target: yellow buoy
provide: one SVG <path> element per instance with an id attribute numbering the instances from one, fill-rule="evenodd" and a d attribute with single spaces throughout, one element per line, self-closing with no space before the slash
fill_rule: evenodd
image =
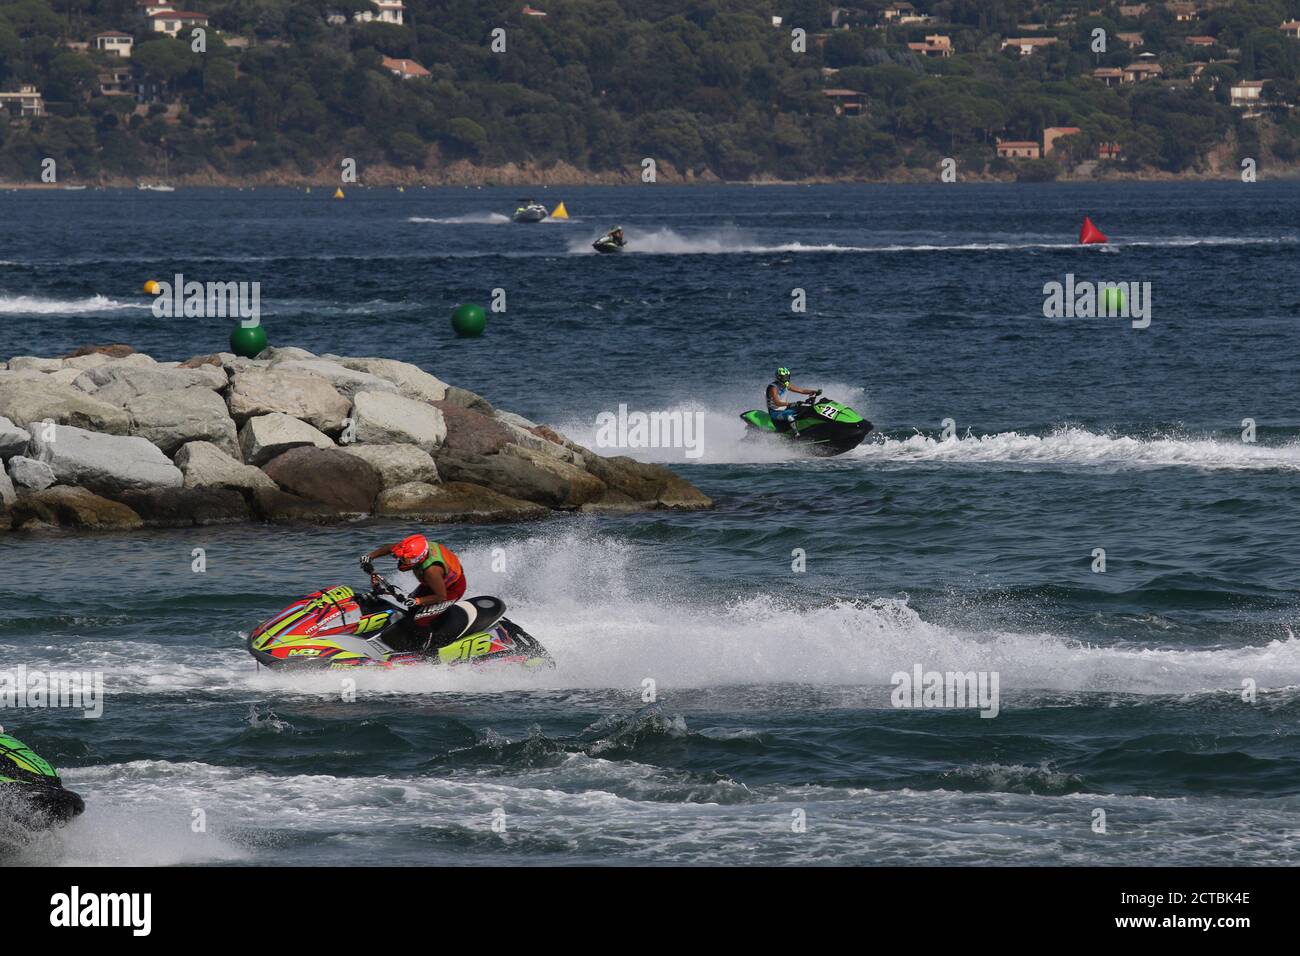
<path id="1" fill-rule="evenodd" d="M 560 202 L 553 212 L 550 214 L 550 218 L 555 219 L 568 219 L 569 217 L 564 203 Z"/>
<path id="2" fill-rule="evenodd" d="M 344 199 L 344 193 L 341 187 L 337 187 L 333 198 L 338 199 Z"/>
<path id="3" fill-rule="evenodd" d="M 397 189 L 398 192 L 404 192 L 404 187 L 400 185 Z"/>
<path id="4" fill-rule="evenodd" d="M 305 192 L 309 194 L 311 192 L 311 188 L 309 185 L 307 188 L 306 186 Z"/>
<path id="5" fill-rule="evenodd" d="M 151 295 L 156 295 L 160 290 L 159 284 L 154 280 L 149 280 L 144 283 L 143 288 L 144 293 Z"/>

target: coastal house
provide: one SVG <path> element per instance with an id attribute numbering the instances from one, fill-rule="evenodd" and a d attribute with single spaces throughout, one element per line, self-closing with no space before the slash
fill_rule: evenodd
<path id="1" fill-rule="evenodd" d="M 1116 66 L 1100 66 L 1091 72 L 1093 80 L 1099 80 L 1109 86 L 1120 86 L 1124 81 L 1124 71 Z"/>
<path id="2" fill-rule="evenodd" d="M 905 2 L 900 2 L 886 7 L 882 12 L 883 18 L 887 21 L 900 21 L 907 16 L 913 16 L 917 13 L 915 7 L 909 3 Z"/>
<path id="3" fill-rule="evenodd" d="M 1172 0 L 1165 4 L 1165 8 L 1174 18 L 1178 22 L 1189 22 L 1199 19 L 1201 12 L 1196 3 L 1183 0 Z"/>
<path id="4" fill-rule="evenodd" d="M 172 9 L 174 5 L 173 3 L 159 2 L 159 0 L 136 0 L 136 8 L 139 16 L 147 20 L 153 14 Z"/>
<path id="5" fill-rule="evenodd" d="M 371 22 L 375 21 L 403 25 L 405 6 L 400 0 L 370 0 L 375 10 L 369 10 L 359 11 L 353 15 L 354 22 Z"/>
<path id="6" fill-rule="evenodd" d="M 1184 38 L 1186 45 L 1194 47 L 1209 47 L 1214 46 L 1217 42 L 1216 37 L 1205 35 L 1197 35 L 1193 36 L 1188 36 Z"/>
<path id="7" fill-rule="evenodd" d="M 1118 8 L 1119 17 L 1135 19 L 1142 17 L 1148 10 L 1148 5 L 1145 3 L 1137 4 L 1121 4 Z"/>
<path id="8" fill-rule="evenodd" d="M 1031 55 L 1038 49 L 1052 45 L 1058 42 L 1057 37 L 1021 37 L 1019 38 L 1010 38 L 1003 41 L 1001 48 L 1003 50 L 1010 48 L 1016 49 L 1021 56 Z"/>
<path id="9" fill-rule="evenodd" d="M 1279 28 L 1283 34 L 1293 39 L 1300 39 L 1300 20 L 1290 20 L 1282 23 Z"/>
<path id="10" fill-rule="evenodd" d="M 1122 153 L 1120 144 L 1115 142 L 1100 143 L 1097 152 L 1097 158 L 1102 161 L 1117 160 L 1120 158 Z"/>
<path id="11" fill-rule="evenodd" d="M 172 37 L 178 36 L 182 31 L 198 27 L 206 28 L 210 22 L 207 15 L 202 13 L 169 9 L 165 9 L 160 11 L 149 14 L 147 18 L 150 22 L 153 32 L 162 33 Z"/>
<path id="12" fill-rule="evenodd" d="M 908 43 L 909 50 L 928 57 L 933 56 L 943 58 L 951 57 L 954 52 L 950 37 L 943 35 L 926 35 L 924 42 L 914 42 Z"/>
<path id="13" fill-rule="evenodd" d="M 997 140 L 996 145 L 996 153 L 999 158 L 1012 159 L 1019 158 L 1040 159 L 1040 145 L 1035 141 L 1009 141 Z"/>
<path id="14" fill-rule="evenodd" d="M 1131 49 L 1143 47 L 1145 42 L 1143 33 L 1137 32 L 1117 32 L 1116 37 L 1119 41 Z"/>
<path id="15" fill-rule="evenodd" d="M 30 118 L 40 117 L 45 115 L 44 101 L 40 92 L 33 84 L 22 84 L 18 91 L 6 92 L 0 92 L 0 105 L 13 115 Z"/>
<path id="16" fill-rule="evenodd" d="M 1260 105 L 1266 81 L 1240 81 L 1230 86 L 1230 103 L 1232 107 L 1249 110 Z"/>
<path id="17" fill-rule="evenodd" d="M 99 94 L 106 97 L 117 96 L 135 96 L 135 86 L 132 69 L 129 65 L 111 66 L 113 67 L 98 72 L 97 78 L 99 86 Z"/>
<path id="18" fill-rule="evenodd" d="M 822 91 L 822 95 L 833 101 L 835 114 L 853 116 L 862 115 L 866 109 L 866 93 L 849 89 L 833 88 Z"/>
<path id="19" fill-rule="evenodd" d="M 1163 73 L 1163 67 L 1158 63 L 1147 61 L 1141 61 L 1129 65 L 1123 68 L 1124 82 L 1137 83 L 1159 78 Z"/>
<path id="20" fill-rule="evenodd" d="M 401 79 L 406 80 L 431 77 L 431 72 L 413 60 L 405 59 L 396 59 L 383 56 L 382 61 L 382 66 Z"/>
<path id="21" fill-rule="evenodd" d="M 534 8 L 529 5 L 525 4 L 520 12 L 525 16 L 542 17 L 546 17 L 548 13 Z"/>
<path id="22" fill-rule="evenodd" d="M 96 50 L 116 55 L 123 58 L 130 58 L 135 38 L 130 34 L 117 31 L 108 31 L 96 35 L 93 39 Z"/>
<path id="23" fill-rule="evenodd" d="M 1042 152 L 1043 156 L 1048 156 L 1052 154 L 1057 140 L 1063 137 L 1081 133 L 1081 129 L 1077 127 L 1046 127 L 1043 132 L 1043 148 Z"/>

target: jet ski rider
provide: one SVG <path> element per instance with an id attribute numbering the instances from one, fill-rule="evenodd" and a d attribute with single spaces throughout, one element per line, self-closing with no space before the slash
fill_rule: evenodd
<path id="1" fill-rule="evenodd" d="M 395 544 L 383 546 L 363 556 L 360 560 L 361 568 L 371 576 L 372 585 L 379 583 L 373 564 L 374 559 L 390 555 L 397 559 L 399 570 L 412 572 L 421 584 L 407 597 L 406 604 L 415 626 L 422 635 L 429 634 L 436 624 L 446 617 L 446 609 L 435 613 L 421 613 L 420 608 L 442 604 L 449 601 L 458 601 L 466 594 L 466 578 L 459 558 L 449 547 L 436 542 L 430 542 L 425 536 L 416 534 L 410 536 Z"/>
<path id="2" fill-rule="evenodd" d="M 604 236 L 598 241 L 603 242 L 607 239 L 620 247 L 626 246 L 623 230 L 621 226 L 616 225 Z"/>
<path id="3" fill-rule="evenodd" d="M 821 389 L 811 390 L 792 385 L 790 369 L 780 366 L 776 371 L 774 381 L 767 387 L 766 396 L 767 409 L 770 418 L 779 431 L 794 426 L 796 414 L 793 404 L 785 400 L 787 391 L 812 396 L 821 395 Z"/>

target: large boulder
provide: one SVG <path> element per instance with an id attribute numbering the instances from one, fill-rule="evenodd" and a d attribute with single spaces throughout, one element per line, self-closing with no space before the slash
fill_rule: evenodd
<path id="1" fill-rule="evenodd" d="M 17 500 L 17 492 L 15 486 L 7 472 L 2 468 L 0 468 L 0 507 L 7 507 Z"/>
<path id="2" fill-rule="evenodd" d="M 191 488 L 212 487 L 251 491 L 257 488 L 276 489 L 275 483 L 259 468 L 244 464 L 211 442 L 203 441 L 193 441 L 185 444 L 176 453 L 173 460 L 184 476 L 184 487 Z"/>
<path id="3" fill-rule="evenodd" d="M 713 507 L 713 502 L 695 487 L 663 466 L 639 462 L 625 456 L 605 457 L 590 453 L 584 457 L 587 470 L 600 479 L 612 490 L 621 493 L 645 507 L 659 507 L 677 510 L 701 510 Z"/>
<path id="4" fill-rule="evenodd" d="M 364 391 L 387 392 L 398 393 L 398 386 L 384 378 L 363 371 L 350 369 L 338 363 L 321 359 L 286 359 L 273 361 L 272 368 L 277 370 L 294 371 L 317 375 L 329 381 L 334 388 L 350 400 L 359 392 Z"/>
<path id="5" fill-rule="evenodd" d="M 15 356 L 8 361 L 8 370 L 13 371 L 32 371 L 44 373 L 54 372 L 62 368 L 62 360 L 58 358 L 49 358 L 30 356 Z"/>
<path id="6" fill-rule="evenodd" d="M 287 415 L 304 421 L 324 432 L 336 433 L 341 430 L 351 407 L 349 401 L 338 393 L 328 379 L 306 372 L 251 368 L 234 374 L 228 396 L 230 414 L 240 424 L 253 417 L 276 413 Z"/>
<path id="7" fill-rule="evenodd" d="M 95 494 L 83 488 L 60 486 L 20 497 L 10 510 L 13 527 L 18 530 L 36 530 L 51 526 L 65 526 L 86 530 L 130 530 L 142 527 L 143 521 L 130 507 Z"/>
<path id="8" fill-rule="evenodd" d="M 330 505 L 345 513 L 369 513 L 382 486 L 379 475 L 366 461 L 341 449 L 323 449 L 312 447 L 298 447 L 279 455 L 264 466 L 264 472 L 284 490 L 300 497 Z"/>
<path id="9" fill-rule="evenodd" d="M 131 433 L 148 439 L 170 456 L 187 442 L 200 441 L 210 442 L 232 455 L 238 454 L 238 443 L 235 423 L 229 416 L 225 401 L 216 392 L 203 388 L 187 388 L 176 391 L 158 392 L 142 395 L 127 401 L 124 408 L 131 416 Z"/>
<path id="10" fill-rule="evenodd" d="M 238 523 L 250 520 L 251 512 L 245 498 L 239 491 L 219 488 L 165 488 L 123 492 L 117 498 L 138 514 L 147 527 L 186 527 Z"/>
<path id="11" fill-rule="evenodd" d="M 448 403 L 477 411 L 488 416 L 493 416 L 495 411 L 490 402 L 480 395 L 467 389 L 454 386 L 448 386 L 444 401 Z"/>
<path id="12" fill-rule="evenodd" d="M 397 386 L 401 395 L 418 401 L 435 402 L 445 399 L 448 387 L 445 383 L 413 364 L 391 359 L 373 358 L 353 358 L 328 355 L 324 357 L 334 361 L 346 368 L 367 373 L 386 380 Z"/>
<path id="13" fill-rule="evenodd" d="M 269 364 L 289 360 L 310 360 L 318 358 L 316 354 L 302 348 L 289 346 L 281 347 L 269 346 L 256 356 L 257 361 Z"/>
<path id="14" fill-rule="evenodd" d="M 536 426 L 532 429 L 526 429 L 507 421 L 500 422 L 509 432 L 513 444 L 539 452 L 549 457 L 581 467 L 585 467 L 583 450 L 578 446 L 574 446 L 562 440 L 556 441 L 562 437 L 541 426 Z"/>
<path id="15" fill-rule="evenodd" d="M 103 434 L 61 424 L 48 435 L 44 428 L 35 429 L 31 445 L 34 457 L 50 467 L 59 483 L 84 487 L 104 494 L 113 495 L 125 490 L 159 487 L 181 487 L 184 476 L 158 448 L 145 438 Z"/>
<path id="16" fill-rule="evenodd" d="M 104 345 L 93 345 L 79 347 L 63 357 L 66 365 L 68 360 L 82 358 L 102 357 L 106 359 L 122 359 L 137 353 L 131 345 L 119 343 Z"/>
<path id="17" fill-rule="evenodd" d="M 43 462 L 21 456 L 16 456 L 8 462 L 8 473 L 15 486 L 24 490 L 39 491 L 49 487 L 56 483 L 56 478 L 51 467 Z"/>
<path id="18" fill-rule="evenodd" d="M 466 482 L 485 486 L 505 495 L 559 509 L 574 509 L 599 498 L 607 490 L 604 483 L 579 468 L 516 446 L 507 445 L 500 454 L 481 457 L 450 450 L 441 451 L 435 458 L 443 480 Z"/>
<path id="19" fill-rule="evenodd" d="M 144 395 L 162 392 L 172 392 L 191 387 L 215 390 L 224 389 L 229 382 L 223 369 L 210 366 L 194 369 L 151 367 L 137 367 L 125 361 L 117 361 L 84 371 L 77 380 L 80 387 L 92 393 L 96 399 L 124 406 L 129 400 Z"/>
<path id="20" fill-rule="evenodd" d="M 446 435 L 441 447 L 467 454 L 483 456 L 495 454 L 512 441 L 512 434 L 505 423 L 473 410 L 446 402 L 438 402 L 432 404 L 442 412 L 446 425 Z"/>
<path id="21" fill-rule="evenodd" d="M 344 517 L 339 510 L 328 504 L 314 501 L 277 489 L 258 488 L 253 493 L 253 507 L 257 516 L 263 520 L 274 522 L 300 522 L 323 523 L 338 521 Z"/>
<path id="22" fill-rule="evenodd" d="M 330 438 L 304 421 L 282 413 L 274 413 L 248 419 L 239 431 L 239 444 L 243 459 L 251 465 L 260 465 L 293 448 L 307 446 L 322 448 L 334 448 L 334 443 Z"/>
<path id="23" fill-rule="evenodd" d="M 0 461 L 5 461 L 16 455 L 22 455 L 26 451 L 31 437 L 28 431 L 19 427 L 6 417 L 0 417 Z"/>
<path id="24" fill-rule="evenodd" d="M 357 444 L 411 444 L 431 453 L 441 446 L 447 434 L 447 426 L 442 412 L 431 405 L 398 395 L 384 392 L 360 392 L 355 396 L 352 412 L 354 427 L 353 441 Z"/>
<path id="25" fill-rule="evenodd" d="M 346 445 L 342 450 L 367 462 L 378 473 L 383 489 L 413 482 L 436 483 L 439 479 L 434 458 L 421 449 L 410 445 Z"/>
<path id="26" fill-rule="evenodd" d="M 468 483 L 454 482 L 435 485 L 417 482 L 400 485 L 381 492 L 375 506 L 375 514 L 412 520 L 478 522 L 495 522 L 531 520 L 546 516 L 549 511 L 541 505 L 503 495 L 484 487 Z"/>
<path id="27" fill-rule="evenodd" d="M 36 422 L 52 421 L 58 424 L 118 435 L 127 435 L 130 425 L 129 415 L 121 408 L 88 395 L 74 387 L 45 381 L 26 381 L 0 384 L 0 416 L 5 416 L 18 426 L 26 428 Z"/>

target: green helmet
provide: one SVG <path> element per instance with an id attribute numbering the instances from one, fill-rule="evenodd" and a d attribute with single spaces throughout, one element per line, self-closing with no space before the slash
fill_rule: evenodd
<path id="1" fill-rule="evenodd" d="M 777 382 L 782 383 L 786 383 L 790 381 L 791 373 L 789 369 L 785 367 L 780 367 L 776 369 L 775 377 Z"/>

